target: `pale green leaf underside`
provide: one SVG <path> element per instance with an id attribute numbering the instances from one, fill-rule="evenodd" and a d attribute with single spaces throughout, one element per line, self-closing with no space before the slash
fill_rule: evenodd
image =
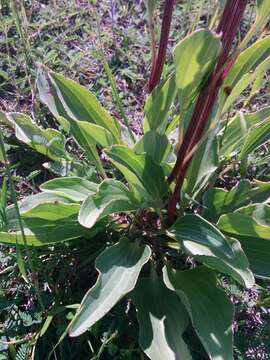
<path id="1" fill-rule="evenodd" d="M 132 243 L 125 238 L 115 245 L 105 250 L 96 260 L 96 269 L 100 272 L 96 283 L 86 294 L 71 325 L 70 332 L 70 336 L 75 337 L 80 335 L 93 325 L 112 309 L 117 302 L 134 288 L 143 265 L 149 260 L 151 253 L 149 246 L 140 246 L 136 243 Z"/>
<path id="2" fill-rule="evenodd" d="M 91 195 L 85 199 L 81 207 L 79 214 L 79 223 L 85 227 L 89 228 L 93 227 L 96 222 L 100 219 L 112 214 L 127 211 L 131 211 L 135 210 L 139 208 L 139 204 L 135 202 L 134 198 L 132 194 L 128 188 L 123 184 L 119 181 L 111 179 L 105 179 L 99 186 L 96 195 Z"/>
<path id="3" fill-rule="evenodd" d="M 231 246 L 227 241 L 223 234 L 214 226 L 209 222 L 202 218 L 201 216 L 197 215 L 190 214 L 179 218 L 174 224 L 167 232 L 168 236 L 178 241 L 182 242 L 183 240 L 187 240 L 213 248 L 218 250 L 228 257 L 233 257 L 234 255 L 232 251 Z"/>
<path id="4" fill-rule="evenodd" d="M 30 117 L 24 114 L 18 113 L 6 113 L 6 123 L 10 126 L 15 129 L 15 135 L 19 141 L 21 141 L 38 152 L 48 157 L 53 160 L 69 159 L 70 158 L 67 154 L 65 147 L 65 140 L 63 135 L 58 131 L 52 128 L 44 129 L 38 126 L 32 121 Z"/>
<path id="5" fill-rule="evenodd" d="M 51 180 L 50 180 L 40 186 L 40 189 L 46 192 L 63 194 L 66 197 L 74 201 L 82 201 L 86 199 L 90 195 L 94 195 L 97 191 L 97 184 L 94 183 L 82 178 L 78 177 L 63 177 Z"/>
<path id="6" fill-rule="evenodd" d="M 229 241 L 234 255 L 230 257 L 226 256 L 220 251 L 218 249 L 201 244 L 186 240 L 183 241 L 183 246 L 187 253 L 192 255 L 196 260 L 220 272 L 228 275 L 232 277 L 237 281 L 243 286 L 247 288 L 252 288 L 255 282 L 253 274 L 249 268 L 249 263 L 247 258 L 243 250 L 242 250 L 240 242 L 236 240 L 231 238 L 227 238 L 227 241 Z"/>
<path id="7" fill-rule="evenodd" d="M 61 116 L 68 120 L 74 120 L 87 121 L 91 123 L 94 123 L 107 129 L 112 135 L 115 141 L 119 141 L 120 137 L 119 128 L 116 122 L 102 106 L 94 95 L 84 87 L 78 84 L 72 80 L 49 70 L 43 66 L 39 66 L 37 84 L 41 99 L 49 108 L 56 118 L 57 117 Z"/>

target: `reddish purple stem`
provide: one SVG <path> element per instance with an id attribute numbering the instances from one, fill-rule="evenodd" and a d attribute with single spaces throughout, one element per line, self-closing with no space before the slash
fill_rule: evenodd
<path id="1" fill-rule="evenodd" d="M 189 152 L 198 145 L 202 137 L 207 126 L 208 121 L 211 114 L 220 88 L 225 78 L 228 74 L 235 60 L 229 61 L 230 52 L 232 48 L 233 42 L 239 28 L 248 0 L 227 0 L 221 20 L 217 29 L 217 33 L 221 33 L 221 38 L 223 50 L 219 58 L 215 69 L 203 88 L 197 100 L 194 111 L 182 143 L 179 150 L 177 160 L 173 170 L 168 179 L 169 183 L 176 179 L 176 185 L 172 196 L 168 206 L 168 221 L 171 225 L 174 221 L 177 203 L 180 201 L 180 191 L 189 166 L 193 158 L 194 154 L 185 163 L 185 159 Z"/>
<path id="2" fill-rule="evenodd" d="M 171 24 L 172 16 L 175 0 L 166 0 L 165 3 L 163 16 L 162 23 L 161 33 L 159 46 L 158 55 L 156 62 L 152 64 L 152 66 L 149 83 L 148 84 L 148 89 L 150 93 L 159 83 L 161 78 L 161 77 L 166 57 L 166 54 L 169 36 Z"/>

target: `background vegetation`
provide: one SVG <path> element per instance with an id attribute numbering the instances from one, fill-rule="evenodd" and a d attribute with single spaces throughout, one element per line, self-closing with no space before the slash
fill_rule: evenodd
<path id="1" fill-rule="evenodd" d="M 135 133 L 142 134 L 142 109 L 145 99 L 151 59 L 145 4 L 140 0 L 97 1 L 93 0 L 15 1 L 1 0 L 0 5 L 0 111 L 29 113 L 39 125 L 57 127 L 52 116 L 40 101 L 36 87 L 36 62 L 43 63 L 53 70 L 78 81 L 89 88 L 116 118 L 120 118 L 101 59 L 99 50 L 102 45 L 120 91 L 120 95 Z M 27 282 L 24 273 L 24 264 L 28 255 L 23 251 L 19 252 L 1 245 L 0 259 L 0 360 L 46 359 L 50 356 L 54 359 L 144 359 L 137 341 L 138 327 L 134 308 L 128 299 L 120 303 L 88 332 L 79 338 L 72 339 L 65 336 L 67 326 L 84 294 L 95 281 L 97 275 L 93 262 L 105 242 L 100 233 L 90 242 L 84 239 L 39 250 L 31 250 L 34 271 L 31 275 L 33 279 Z M 231 280 L 222 275 L 220 282 L 236 305 L 234 329 L 235 335 L 235 359 L 268 359 L 270 355 L 270 340 L 269 281 L 261 281 L 251 290 L 244 290 Z M 38 192 L 40 184 L 64 171 L 60 168 L 47 169 L 43 165 L 49 159 L 20 144 L 12 132 L 2 127 L 18 199 Z M 205 1 L 178 1 L 174 15 L 171 35 L 169 41 L 169 61 L 164 73 L 170 69 L 172 47 L 191 30 L 209 25 L 210 16 L 215 6 L 215 0 Z M 265 76 L 262 80 L 264 84 L 262 89 L 251 98 L 248 90 L 240 99 L 231 112 L 232 117 L 237 109 L 255 110 L 269 103 L 269 77 Z M 256 160 L 248 170 L 248 177 L 265 181 L 270 179 L 269 147 L 263 146 L 256 153 Z M 220 186 L 229 189 L 240 179 L 239 168 L 235 167 L 218 180 Z M 245 32 L 255 18 L 254 3 L 251 1 L 240 31 Z M 193 347 L 198 359 L 203 359 L 205 354 L 192 332 Z M 5 192 L 4 168 L 0 168 L 0 188 Z M 79 156 L 83 156 L 71 140 L 70 149 Z M 38 279 L 40 290 L 38 294 L 32 285 L 34 279 Z M 88 168 L 88 177 L 95 176 L 94 169 Z M 7 202 L 12 203 L 11 194 L 7 190 Z M 100 23 L 100 39 L 97 31 Z M 80 169 L 74 169 L 77 175 Z M 108 237 L 107 242 L 114 240 Z M 267 26 L 264 31 L 269 32 Z"/>

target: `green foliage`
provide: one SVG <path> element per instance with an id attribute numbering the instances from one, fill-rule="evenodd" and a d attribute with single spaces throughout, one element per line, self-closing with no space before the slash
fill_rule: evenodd
<path id="1" fill-rule="evenodd" d="M 70 249 L 70 262 L 57 263 L 59 271 L 65 265 L 73 275 L 80 267 L 81 258 L 85 267 L 94 262 L 96 272 L 83 274 L 70 280 L 68 286 L 82 280 L 85 294 L 82 300 L 82 288 L 75 296 L 80 306 L 64 307 L 61 300 L 46 314 L 46 318 L 36 333 L 35 345 L 44 338 L 60 313 L 70 310 L 58 331 L 60 347 L 66 336 L 77 337 L 87 332 L 90 339 L 101 333 L 102 321 L 106 323 L 106 333 L 95 359 L 101 358 L 104 348 L 108 346 L 108 353 L 116 359 L 113 347 L 108 345 L 117 335 L 121 315 L 123 319 L 136 310 L 138 323 L 131 319 L 136 337 L 139 324 L 139 346 L 150 359 L 192 359 L 194 355 L 189 333 L 197 334 L 199 346 L 210 360 L 233 360 L 233 325 L 234 307 L 222 288 L 221 274 L 226 275 L 243 287 L 250 289 L 255 285 L 254 275 L 260 279 L 269 279 L 270 251 L 270 208 L 267 204 L 270 197 L 270 183 L 242 178 L 230 189 L 216 188 L 224 176 L 239 176 L 235 163 L 241 160 L 241 175 L 248 174 L 251 156 L 269 141 L 269 107 L 245 114 L 239 112 L 230 120 L 230 110 L 243 92 L 269 69 L 269 36 L 258 40 L 246 48 L 254 34 L 265 24 L 270 8 L 269 1 L 259 1 L 257 20 L 242 43 L 236 42 L 235 61 L 219 93 L 212 109 L 209 103 L 203 104 L 202 111 L 213 110 L 206 119 L 206 130 L 202 129 L 197 148 L 188 148 L 190 159 L 183 159 L 182 172 L 188 167 L 181 190 L 181 201 L 177 201 L 176 219 L 169 225 L 168 205 L 176 188 L 174 181 L 167 181 L 176 159 L 175 155 L 186 136 L 186 130 L 191 121 L 196 101 L 213 75 L 222 49 L 221 37 L 208 29 L 194 31 L 180 41 L 174 51 L 173 70 L 168 72 L 159 86 L 148 96 L 144 109 L 144 135 L 136 139 L 131 131 L 128 140 L 123 127 L 108 112 L 94 94 L 80 84 L 41 65 L 38 66 L 37 86 L 41 101 L 50 109 L 62 131 L 51 128 L 42 129 L 29 116 L 18 113 L 0 113 L 1 123 L 15 130 L 16 139 L 51 160 L 44 166 L 60 177 L 45 182 L 39 186 L 39 193 L 28 197 L 10 206 L 7 200 L 7 183 L 5 179 L 1 191 L 0 243 L 15 247 L 18 268 L 28 282 L 21 251 L 27 250 L 39 251 L 40 247 L 49 246 L 53 253 L 60 242 L 64 249 Z M 104 62 L 123 121 L 127 121 L 112 72 L 104 57 Z M 28 347 L 23 344 L 18 348 L 16 359 L 22 360 L 27 356 Z M 40 324 L 39 319 L 24 315 L 23 326 Z M 1 143 L 0 159 L 9 171 L 5 148 Z M 152 17 L 156 2 L 148 1 L 148 10 Z M 109 323 L 115 311 L 117 319 Z M 260 87 L 257 82 L 251 93 Z M 199 128 L 201 124 L 194 124 L 194 131 Z M 177 133 L 173 141 L 173 129 Z M 36 297 L 40 298 L 38 286 Z M 11 331 L 16 332 L 17 323 Z"/>
<path id="2" fill-rule="evenodd" d="M 188 312 L 195 330 L 202 342 L 208 354 L 211 359 L 224 359 L 233 360 L 232 345 L 232 329 L 233 307 L 229 300 L 224 292 L 216 287 L 216 277 L 214 272 L 204 267 L 198 267 L 198 268 L 185 271 L 178 271 L 168 268 L 164 268 L 164 280 L 166 285 L 178 295 L 185 306 Z"/>
<path id="3" fill-rule="evenodd" d="M 138 319 L 140 326 L 140 333 L 139 338 L 140 344 L 145 353 L 152 359 L 175 359 L 175 357 L 183 357 L 188 360 L 192 359 L 191 355 L 185 342 L 182 336 L 188 325 L 188 315 L 184 306 L 174 293 L 165 286 L 164 282 L 153 273 L 151 277 L 147 278 L 143 278 L 139 280 L 131 296 L 138 311 Z"/>
<path id="4" fill-rule="evenodd" d="M 124 296 L 134 288 L 143 265 L 149 260 L 151 253 L 150 248 L 133 244 L 127 239 L 123 238 L 119 243 L 105 250 L 96 260 L 96 268 L 99 272 L 99 276 L 96 283 L 85 296 L 71 325 L 70 332 L 70 336 L 77 336 L 83 333 L 100 319 Z"/>
<path id="5" fill-rule="evenodd" d="M 214 35 L 211 31 L 205 30 L 201 30 L 195 32 L 184 39 L 177 45 L 174 51 L 175 76 L 180 105 L 183 111 L 187 109 L 190 103 L 197 95 L 203 83 L 207 80 L 215 65 L 217 57 L 220 51 L 221 45 L 218 37 Z"/>

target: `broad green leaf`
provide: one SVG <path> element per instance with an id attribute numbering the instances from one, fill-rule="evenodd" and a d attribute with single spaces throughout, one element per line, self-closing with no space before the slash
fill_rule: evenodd
<path id="1" fill-rule="evenodd" d="M 143 125 L 145 134 L 147 131 L 154 130 L 163 133 L 167 124 L 168 120 L 168 114 L 171 107 L 176 97 L 177 93 L 177 89 L 175 83 L 175 74 L 169 77 L 167 81 L 163 83 L 154 89 L 148 97 L 144 108 L 144 112 L 145 116 Z"/>
<path id="2" fill-rule="evenodd" d="M 178 90 L 180 105 L 183 110 L 188 108 L 190 102 L 198 93 L 200 88 L 207 79 L 207 78 L 213 69 L 220 51 L 221 45 L 219 38 L 210 31 L 208 30 L 199 30 L 196 31 L 179 42 L 174 51 L 174 59 L 176 78 L 176 83 Z"/>
<path id="3" fill-rule="evenodd" d="M 36 218 L 51 221 L 55 221 L 69 219 L 73 217 L 76 219 L 76 215 L 78 214 L 80 209 L 80 205 L 78 204 L 67 204 L 55 202 L 51 203 L 44 203 L 40 204 L 26 212 L 22 214 L 22 218 L 25 219 L 32 218 Z"/>
<path id="4" fill-rule="evenodd" d="M 111 146 L 114 142 L 113 137 L 110 132 L 103 127 L 95 124 L 84 121 L 80 121 L 72 120 L 70 123 L 71 132 L 75 134 L 76 132 L 80 132 L 81 136 L 83 136 L 88 142 L 92 142 L 94 144 L 98 144 L 103 147 L 107 147 Z"/>
<path id="5" fill-rule="evenodd" d="M 71 133 L 77 143 L 85 153 L 86 157 L 90 162 L 94 163 L 98 171 L 104 175 L 102 164 L 99 158 L 99 155 L 96 148 L 96 143 L 104 147 L 109 146 L 113 143 L 113 138 L 110 132 L 101 126 L 84 121 L 79 121 L 72 119 L 67 120 L 61 116 L 56 119 L 66 131 Z"/>
<path id="6" fill-rule="evenodd" d="M 256 41 L 253 45 L 249 47 L 239 55 L 223 84 L 223 89 L 228 87 L 233 89 L 237 84 L 242 82 L 242 78 L 250 72 L 254 72 L 256 68 L 270 56 L 270 36 L 268 36 L 263 39 Z M 220 97 L 220 109 L 222 108 L 228 96 L 223 90 Z"/>
<path id="7" fill-rule="evenodd" d="M 240 159 L 246 158 L 246 157 L 259 147 L 268 141 L 269 141 L 270 137 L 270 117 L 267 119 L 258 126 L 257 127 L 250 130 L 248 134 L 242 147 L 242 149 L 240 155 Z"/>
<path id="8" fill-rule="evenodd" d="M 78 177 L 62 177 L 64 178 L 59 178 L 47 181 L 40 186 L 40 189 L 46 192 L 50 192 L 62 194 L 70 199 L 74 201 L 82 201 L 86 199 L 90 195 L 94 195 L 97 191 L 97 184 L 94 183 L 82 178 Z"/>
<path id="9" fill-rule="evenodd" d="M 228 233 L 231 236 L 246 236 L 256 238 L 260 238 L 266 240 L 270 240 L 270 227 L 262 224 L 257 221 L 253 218 L 247 215 L 240 212 L 234 212 L 236 213 L 231 213 L 224 215 L 222 215 L 218 222 L 218 225 L 222 232 Z"/>
<path id="10" fill-rule="evenodd" d="M 258 125 L 267 119 L 270 115 L 270 107 L 266 107 L 257 112 L 251 113 L 245 113 L 247 114 L 241 112 L 234 117 L 229 121 L 228 125 L 223 128 L 220 135 L 222 139 L 222 144 L 220 152 L 226 159 L 235 155 L 240 151 L 244 141 L 250 129 L 254 126 Z"/>
<path id="11" fill-rule="evenodd" d="M 54 219 L 49 221 L 48 218 L 53 217 L 54 211 L 50 215 L 50 212 L 41 214 L 40 208 L 48 206 L 44 204 L 36 207 L 38 216 L 44 216 L 45 218 L 36 217 L 34 209 L 29 210 L 34 217 L 27 217 L 27 212 L 23 214 L 23 226 L 28 246 L 33 247 L 37 247 L 47 245 L 52 245 L 56 243 L 83 237 L 88 238 L 92 237 L 101 230 L 98 225 L 90 231 L 86 231 L 77 221 L 77 208 L 74 212 L 74 204 L 70 204 L 72 211 L 76 214 L 66 217 L 64 216 L 58 220 Z M 0 243 L 17 246 L 15 245 L 24 246 L 25 244 L 20 230 L 20 226 L 13 207 L 7 210 L 7 224 L 0 229 Z M 59 209 L 59 204 L 54 204 L 55 208 Z"/>
<path id="12" fill-rule="evenodd" d="M 33 122 L 29 116 L 23 114 L 17 113 L 7 113 L 5 118 L 9 119 L 7 123 L 15 129 L 15 134 L 18 140 L 19 140 L 26 144 L 40 153 L 47 156 L 53 160 L 69 159 L 71 157 L 67 155 L 65 148 L 65 139 L 63 135 L 58 131 L 50 128 L 45 130 L 38 126 Z"/>
<path id="13" fill-rule="evenodd" d="M 270 0 L 257 0 L 257 7 L 256 5 L 257 15 L 254 23 L 248 32 L 240 45 L 241 50 L 242 49 L 246 47 L 252 38 L 258 31 L 262 30 L 263 26 L 266 24 L 270 17 Z"/>
<path id="14" fill-rule="evenodd" d="M 224 215 L 219 219 L 218 226 L 223 232 L 239 240 L 243 249 L 249 260 L 251 269 L 257 277 L 270 279 L 270 236 L 269 213 L 269 208 L 264 212 L 267 216 L 266 220 L 263 218 L 263 210 L 258 208 L 256 215 L 254 205 L 251 205 L 252 213 L 252 217 L 250 211 L 251 210 L 240 210 L 237 212 Z"/>
<path id="15" fill-rule="evenodd" d="M 168 229 L 167 234 L 170 237 L 182 243 L 182 241 L 187 240 L 200 244 L 205 245 L 208 247 L 219 250 L 220 252 L 229 257 L 234 256 L 231 246 L 227 241 L 224 235 L 213 225 L 198 215 L 189 214 L 182 217 L 178 218 L 172 227 Z"/>
<path id="16" fill-rule="evenodd" d="M 96 195 L 91 195 L 85 199 L 81 207 L 78 220 L 79 220 L 80 224 L 87 228 L 92 228 L 98 220 L 112 214 L 127 211 L 131 211 L 135 210 L 139 208 L 139 204 L 135 202 L 134 197 L 130 191 L 125 185 L 120 182 L 116 180 L 110 179 L 105 179 L 99 186 Z"/>
<path id="17" fill-rule="evenodd" d="M 168 288 L 176 292 L 185 306 L 191 319 L 193 326 L 201 341 L 211 360 L 233 360 L 233 347 L 232 326 L 234 309 L 223 290 L 216 288 L 216 277 L 213 271 L 204 267 L 198 267 L 194 269 L 185 271 L 177 271 L 170 268 L 163 268 L 164 281 Z"/>
<path id="18" fill-rule="evenodd" d="M 259 223 L 263 225 L 270 226 L 270 206 L 269 206 L 265 204 L 254 204 L 238 209 L 237 212 L 238 213 L 250 216 L 254 219 Z"/>
<path id="19" fill-rule="evenodd" d="M 256 202 L 260 201 L 262 202 L 267 201 L 270 196 L 270 183 L 259 182 L 259 181 L 253 183 L 253 184 L 246 180 L 241 180 L 238 184 L 229 191 L 219 188 L 212 188 L 207 191 L 204 196 L 203 201 L 203 217 L 213 222 L 217 221 L 220 215 L 227 213 L 232 212 L 243 206 L 248 205 L 251 201 Z"/>
<path id="20" fill-rule="evenodd" d="M 107 154 L 115 165 L 123 174 L 127 180 L 137 193 L 136 196 L 145 197 L 151 200 L 153 208 L 162 206 L 163 202 L 162 200 L 168 191 L 168 187 L 162 167 L 154 162 L 154 161 L 148 154 L 137 154 L 129 148 L 122 146 L 113 146 L 110 150 L 106 151 Z"/>
<path id="21" fill-rule="evenodd" d="M 149 278 L 139 279 L 131 295 L 132 300 L 137 308 L 137 315 L 140 327 L 139 340 L 140 346 L 149 358 L 155 360 L 174 360 L 178 359 L 191 360 L 192 358 L 186 344 L 183 339 L 182 336 L 187 327 L 189 320 L 188 315 L 184 306 L 180 301 L 176 294 L 165 286 L 163 280 L 156 275 L 153 275 Z"/>
<path id="22" fill-rule="evenodd" d="M 72 80 L 68 79 L 61 75 L 51 71 L 42 66 L 39 66 L 38 73 L 37 84 L 41 99 L 45 103 L 56 118 L 61 116 L 68 120 L 74 120 L 87 121 L 91 123 L 94 123 L 107 129 L 112 135 L 114 140 L 118 143 L 120 136 L 119 127 L 116 122 L 101 105 L 94 95 L 84 87 L 78 84 Z"/>
<path id="23" fill-rule="evenodd" d="M 134 148 L 134 151 L 139 154 L 145 153 L 152 157 L 153 160 L 158 164 L 162 163 L 166 161 L 169 155 L 172 150 L 172 146 L 169 143 L 168 139 L 166 135 L 162 135 L 154 131 L 148 131 L 136 144 Z"/>
<path id="24" fill-rule="evenodd" d="M 84 228 L 77 223 L 75 223 L 75 219 L 70 223 L 65 220 L 60 222 L 49 221 L 40 219 L 28 219 L 23 222 L 25 235 L 26 237 L 28 247 L 38 247 L 48 245 L 52 245 L 58 243 L 83 237 L 88 238 L 93 237 L 101 229 L 92 229 L 91 233 L 87 233 Z M 17 246 L 15 245 L 24 246 L 25 244 L 21 232 L 18 228 L 15 229 L 11 227 L 7 226 L 0 231 L 0 243 L 10 245 Z"/>
<path id="25" fill-rule="evenodd" d="M 70 199 L 63 194 L 51 193 L 42 193 L 42 192 L 37 194 L 26 197 L 21 201 L 19 203 L 19 209 L 21 214 L 23 214 L 28 211 L 41 204 L 46 203 L 53 203 L 51 202 L 59 203 L 68 204 L 72 202 Z M 11 210 L 14 207 L 10 207 Z"/>
<path id="26" fill-rule="evenodd" d="M 220 102 L 222 111 L 223 114 L 227 112 L 244 90 L 252 83 L 261 72 L 265 72 L 269 69 L 270 65 L 270 56 L 268 56 L 265 60 L 258 65 L 254 70 L 247 73 L 243 75 L 241 79 L 234 85 L 230 88 L 232 89 L 230 94 L 226 99 L 225 103 Z"/>
<path id="27" fill-rule="evenodd" d="M 237 281 L 243 286 L 247 288 L 251 288 L 255 285 L 253 273 L 249 269 L 249 263 L 247 258 L 243 250 L 242 250 L 240 242 L 236 240 L 231 238 L 227 238 L 227 240 L 230 244 L 233 252 L 233 256 L 228 257 L 222 252 L 219 249 L 211 247 L 207 245 L 199 244 L 192 241 L 187 240 L 183 240 L 183 246 L 185 251 L 189 254 L 193 256 L 196 260 L 213 269 L 219 271 L 232 277 Z"/>
<path id="28" fill-rule="evenodd" d="M 207 186 L 214 175 L 219 165 L 218 150 L 218 146 L 216 137 L 214 133 L 215 132 L 211 132 L 205 141 L 201 145 L 196 152 L 194 157 L 189 167 L 186 177 L 186 182 L 187 186 L 183 189 L 191 198 L 196 199 Z"/>
<path id="29" fill-rule="evenodd" d="M 151 249 L 147 246 L 141 246 L 131 242 L 125 238 L 118 243 L 104 251 L 96 260 L 96 268 L 100 274 L 95 284 L 86 294 L 71 325 L 70 332 L 70 336 L 75 337 L 80 335 L 86 331 L 112 309 L 116 303 L 134 288 L 143 265 L 148 262 L 151 254 Z"/>
<path id="30" fill-rule="evenodd" d="M 250 200 L 247 196 L 251 189 L 251 183 L 246 180 L 241 180 L 238 184 L 229 191 L 221 188 L 212 188 L 207 191 L 204 196 L 203 201 L 203 205 L 204 209 L 203 213 L 203 217 L 213 222 L 216 222 L 221 214 L 231 212 L 244 205 L 248 204 Z"/>
<path id="31" fill-rule="evenodd" d="M 87 164 L 87 167 L 84 162 L 78 161 L 69 161 L 61 160 L 63 161 L 47 162 L 42 164 L 44 168 L 45 168 L 55 175 L 65 177 L 69 176 L 74 177 L 82 177 L 88 179 L 93 179 L 93 178 L 98 181 L 96 175 L 95 176 L 96 170 L 94 167 Z"/>

